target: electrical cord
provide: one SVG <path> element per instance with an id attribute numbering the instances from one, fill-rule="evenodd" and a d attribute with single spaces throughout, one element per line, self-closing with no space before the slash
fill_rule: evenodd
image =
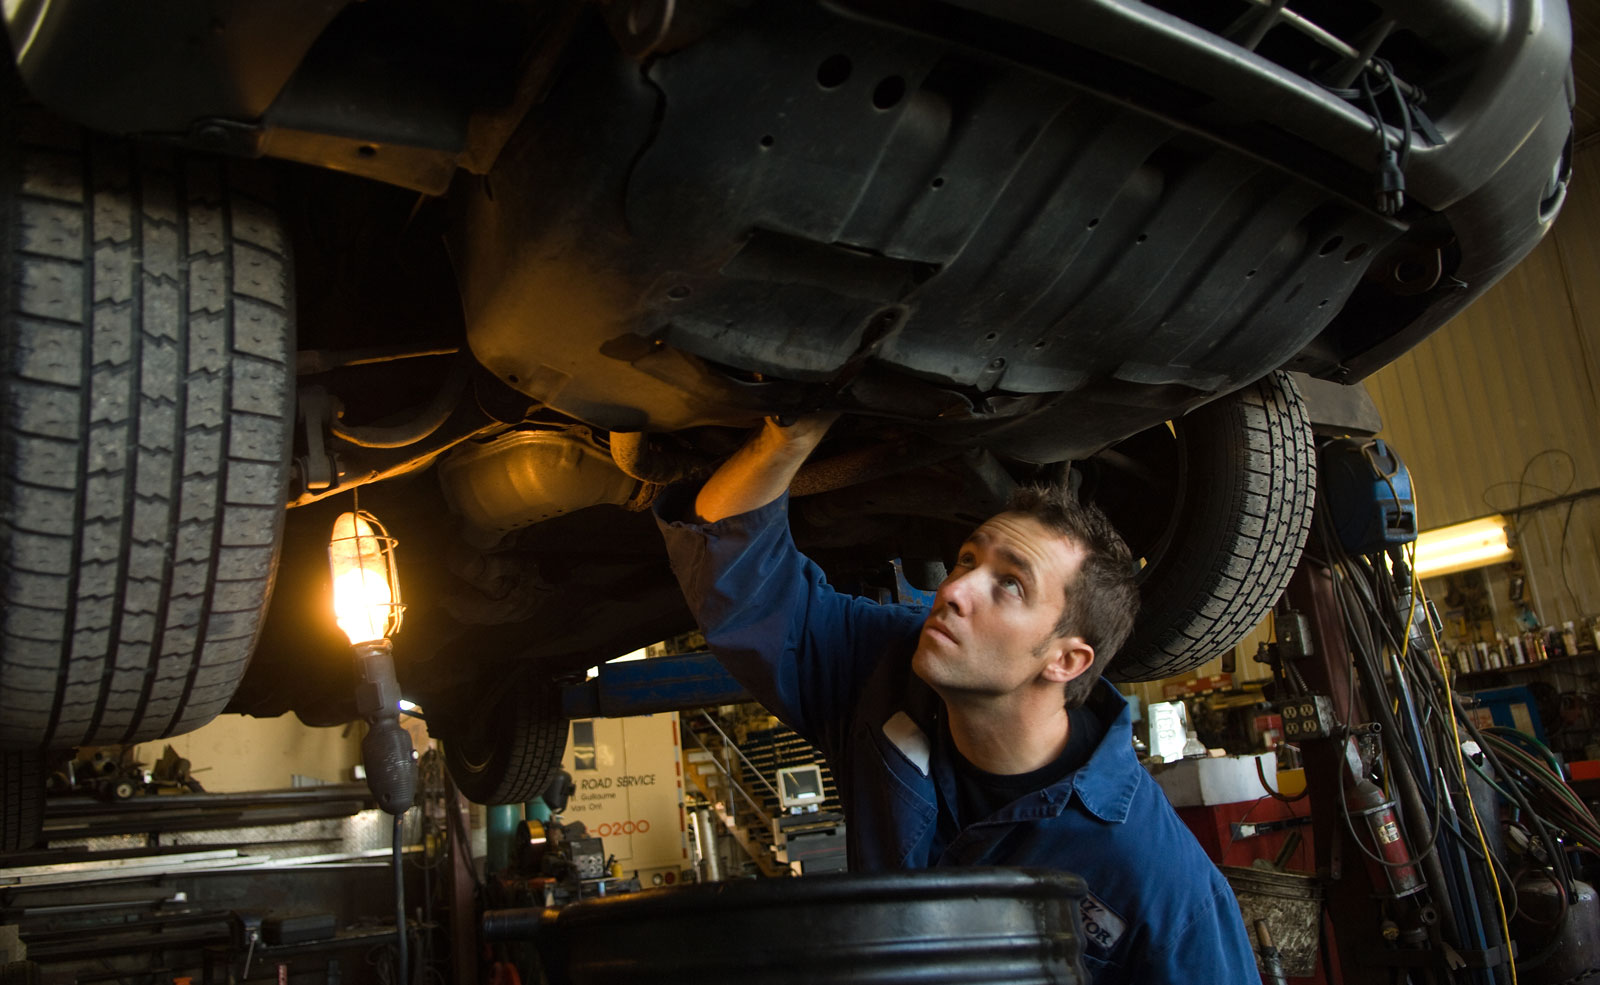
<path id="1" fill-rule="evenodd" d="M 1470 789 L 1461 743 L 1457 713 L 1449 717 L 1453 739 L 1452 745 L 1474 829 L 1484 856 L 1492 857 Z M 1510 920 L 1506 912 L 1504 896 L 1499 879 L 1493 875 L 1492 865 L 1490 870 L 1503 936 L 1506 960 L 1510 973 L 1512 985 L 1518 985 L 1517 963 L 1511 947 Z M 1434 648 L 1434 655 L 1440 664 L 1429 661 L 1428 665 L 1436 674 L 1452 709 L 1460 709 L 1450 686 L 1448 668 L 1443 666 L 1443 649 L 1439 644 L 1432 621 L 1424 616 Z M 1424 599 L 1415 565 L 1415 548 L 1413 543 L 1410 559 L 1411 579 L 1413 604 Z M 1510 884 L 1514 894 L 1514 884 Z"/>
<path id="2" fill-rule="evenodd" d="M 1377 157 L 1378 168 L 1377 210 L 1382 214 L 1390 216 L 1397 214 L 1404 204 L 1405 182 L 1400 160 L 1388 137 L 1385 120 L 1379 107 L 1366 70 L 1359 75 L 1360 91 L 1367 105 L 1379 146 Z"/>
<path id="3" fill-rule="evenodd" d="M 1507 802 L 1513 802 L 1513 796 L 1508 792 L 1492 777 L 1483 771 L 1482 767 L 1477 764 L 1475 760 L 1469 758 L 1465 760 L 1468 766 L 1488 785 Z"/>
<path id="4" fill-rule="evenodd" d="M 1341 815 L 1348 831 L 1360 850 L 1370 859 L 1387 868 L 1400 868 L 1420 864 L 1435 851 L 1442 826 L 1442 811 L 1435 809 L 1430 817 L 1425 817 L 1428 827 L 1428 837 L 1421 846 L 1413 850 L 1413 858 L 1403 862 L 1392 862 L 1369 850 L 1362 842 L 1350 818 L 1347 797 L 1344 785 L 1340 784 Z M 1346 626 L 1356 643 L 1355 652 L 1363 680 L 1368 681 L 1375 693 L 1380 689 L 1381 675 L 1376 674 L 1368 658 L 1373 646 L 1370 634 L 1361 630 L 1345 610 Z M 1402 768 L 1411 769 L 1413 778 L 1419 774 L 1409 761 L 1409 757 L 1402 743 L 1396 742 L 1393 747 L 1400 753 L 1399 758 L 1408 761 Z M 1415 843 L 1415 834 L 1406 826 Z M 1401 824 L 1407 824 L 1402 811 Z M 1393 717 L 1385 714 L 1392 722 Z"/>
<path id="5" fill-rule="evenodd" d="M 1408 163 L 1412 142 L 1413 123 L 1410 102 L 1397 84 L 1394 84 L 1395 75 L 1392 64 L 1384 59 L 1373 59 L 1383 71 L 1389 90 L 1393 95 L 1398 115 L 1400 119 L 1401 145 L 1398 155 L 1398 163 L 1402 169 Z"/>
<path id="6" fill-rule="evenodd" d="M 407 964 L 407 937 L 404 886 L 402 813 L 394 815 L 392 830 L 392 864 L 394 884 L 397 959 L 396 964 L 398 985 L 405 985 L 409 982 Z"/>
<path id="7" fill-rule="evenodd" d="M 1350 818 L 1345 784 L 1338 784 L 1342 817 L 1347 831 L 1365 856 L 1370 860 L 1386 868 L 1399 869 L 1409 867 L 1418 867 L 1423 859 L 1433 852 L 1440 831 L 1439 818 L 1443 815 L 1435 814 L 1435 826 L 1431 832 L 1428 844 L 1425 850 L 1414 853 L 1412 858 L 1400 861 L 1391 861 L 1367 848 Z"/>
<path id="8" fill-rule="evenodd" d="M 1552 773 L 1538 760 L 1498 735 L 1486 734 L 1485 738 L 1495 746 L 1497 752 L 1511 762 L 1515 768 L 1533 787 L 1536 794 L 1543 793 L 1540 804 L 1546 811 L 1562 824 L 1569 835 L 1576 834 L 1592 848 L 1600 844 L 1600 825 L 1582 802 L 1558 775 Z"/>
<path id="9" fill-rule="evenodd" d="M 1335 601 L 1340 613 L 1342 622 L 1348 625 L 1350 618 L 1345 603 L 1340 582 L 1343 574 L 1335 560 L 1331 558 L 1324 562 L 1333 585 Z M 1316 521 L 1322 526 L 1321 536 L 1330 553 L 1341 551 L 1336 532 L 1333 528 L 1331 518 L 1326 510 L 1318 510 L 1315 515 Z M 1352 712 L 1355 707 L 1355 692 L 1356 688 L 1354 676 L 1347 674 L 1346 679 L 1347 688 L 1345 709 Z M 1321 488 L 1318 494 L 1322 501 L 1326 501 L 1326 488 Z"/>
<path id="10" fill-rule="evenodd" d="M 1372 656 L 1378 649 L 1377 643 L 1371 632 L 1371 625 L 1364 620 L 1358 624 L 1352 617 L 1345 622 L 1356 642 L 1355 653 L 1362 671 L 1362 679 L 1372 691 L 1372 703 L 1379 714 L 1381 724 L 1395 735 L 1395 740 L 1389 744 L 1405 768 L 1409 769 L 1412 777 L 1431 774 L 1425 763 L 1416 762 L 1411 751 L 1400 739 L 1402 734 L 1383 694 L 1383 675 Z M 1436 819 L 1426 819 L 1430 828 L 1437 832 Z M 1358 579 L 1351 577 L 1350 582 L 1355 583 Z M 1430 837 L 1429 846 L 1434 841 Z"/>
<path id="11" fill-rule="evenodd" d="M 1415 547 L 1355 558 L 1344 550 L 1326 513 L 1318 511 L 1325 557 L 1319 561 L 1327 570 L 1353 659 L 1348 708 L 1354 708 L 1355 673 L 1361 673 L 1362 692 L 1385 729 L 1384 751 L 1395 757 L 1388 772 L 1408 769 L 1416 783 L 1406 787 L 1406 804 L 1424 815 L 1401 820 L 1422 821 L 1429 832 L 1426 849 L 1415 852 L 1412 864 L 1431 863 L 1431 874 L 1449 877 L 1435 890 L 1456 899 L 1460 918 L 1447 924 L 1468 948 L 1491 949 L 1494 918 L 1484 913 L 1475 893 L 1454 897 L 1475 879 L 1492 879 L 1506 972 L 1484 968 L 1482 980 L 1519 982 L 1518 962 L 1510 955 L 1511 933 L 1505 888 L 1515 884 L 1504 863 L 1490 850 L 1482 819 L 1474 801 L 1463 746 L 1463 730 L 1475 736 L 1492 777 L 1474 760 L 1471 768 L 1520 811 L 1550 855 L 1546 876 L 1570 898 L 1571 874 L 1562 840 L 1552 828 L 1559 828 L 1567 845 L 1589 846 L 1600 827 L 1545 762 L 1538 760 L 1539 751 L 1503 749 L 1480 733 L 1450 684 L 1450 671 L 1431 618 L 1424 614 L 1418 626 L 1417 607 L 1427 605 L 1415 568 Z M 1344 823 L 1363 854 L 1385 865 L 1366 845 L 1349 815 L 1348 796 L 1342 785 L 1339 792 Z M 1462 822 L 1458 805 L 1464 805 L 1472 815 L 1470 826 Z M 1445 758 L 1454 758 L 1454 779 L 1443 766 Z M 1392 480 L 1383 477 L 1396 501 L 1401 500 Z M 1439 843 L 1440 832 L 1448 832 L 1448 853 Z"/>
<path id="12" fill-rule="evenodd" d="M 1343 572 L 1344 578 L 1335 577 L 1341 588 L 1336 594 L 1362 666 L 1365 680 L 1369 681 L 1379 707 L 1387 710 L 1389 702 L 1383 698 L 1384 678 L 1371 655 L 1378 650 L 1375 629 L 1401 658 L 1396 663 L 1396 674 L 1421 677 L 1414 664 L 1421 663 L 1431 672 L 1435 671 L 1432 660 L 1410 661 L 1411 626 L 1416 606 L 1422 598 L 1413 563 L 1409 563 L 1411 588 L 1403 641 L 1397 641 L 1389 625 L 1398 620 L 1400 606 L 1393 596 L 1393 581 L 1383 576 L 1381 558 L 1376 564 L 1368 559 L 1354 559 L 1344 552 L 1337 540 L 1330 537 L 1327 542 L 1341 555 L 1332 567 L 1335 572 Z M 1429 771 L 1431 792 L 1435 793 L 1435 821 L 1443 817 L 1445 793 L 1442 772 Z M 1422 729 L 1414 714 L 1414 709 L 1408 709 L 1408 717 L 1413 726 L 1412 741 L 1417 743 L 1419 755 L 1427 746 L 1438 759 L 1438 749 L 1429 742 L 1428 730 Z M 1423 705 L 1441 721 L 1443 717 L 1429 681 L 1418 680 L 1415 690 L 1423 699 Z M 1510 941 L 1509 925 L 1499 884 L 1496 878 L 1495 891 L 1504 939 Z M 1484 856 L 1490 855 L 1477 813 L 1473 807 L 1473 822 Z M 1366 611 L 1370 617 L 1356 621 L 1351 609 Z M 1403 744 L 1396 742 L 1403 760 L 1411 758 Z M 1399 495 L 1390 482 L 1392 494 L 1398 502 Z M 1464 789 L 1469 806 L 1471 802 L 1470 792 Z M 1455 715 L 1450 715 L 1450 720 L 1454 731 Z M 1460 757 L 1459 743 L 1455 742 L 1456 754 Z M 1514 967 L 1511 972 L 1514 985 L 1516 976 Z M 1481 940 L 1481 929 L 1476 933 Z M 1388 590 L 1379 591 L 1380 585 Z M 1419 854 L 1419 860 L 1427 857 Z"/>
<path id="13" fill-rule="evenodd" d="M 1433 743 L 1433 734 L 1447 717 L 1440 705 L 1432 681 L 1439 676 L 1432 659 L 1411 661 L 1412 627 L 1415 621 L 1417 604 L 1425 604 L 1415 572 L 1414 552 L 1404 561 L 1399 557 L 1392 557 L 1397 576 L 1408 576 L 1410 590 L 1403 604 L 1395 580 L 1388 577 L 1380 558 L 1364 559 L 1350 566 L 1361 575 L 1350 579 L 1358 600 L 1369 613 L 1394 653 L 1400 654 L 1395 663 L 1396 684 L 1406 693 L 1406 680 L 1427 714 L 1421 722 L 1416 719 L 1414 706 L 1408 710 L 1415 729 L 1412 738 L 1438 762 L 1440 750 Z M 1499 864 L 1489 850 L 1476 809 L 1465 781 L 1464 766 L 1459 747 L 1459 734 L 1453 714 L 1448 716 L 1456 741 L 1452 742 L 1463 778 L 1462 791 L 1473 814 L 1473 828 L 1478 837 L 1481 853 L 1468 849 L 1454 823 L 1447 827 L 1454 839 L 1488 866 L 1487 873 L 1494 880 L 1501 930 L 1509 942 L 1509 919 L 1506 915 L 1499 879 L 1494 867 Z M 1434 782 L 1437 809 L 1459 816 L 1450 808 L 1443 770 L 1429 773 Z M 1403 641 L 1396 641 L 1391 624 L 1402 627 Z M 1481 940 L 1481 924 L 1473 923 L 1474 930 Z M 1433 630 L 1432 621 L 1423 616 L 1431 636 Z M 1398 492 L 1390 482 L 1392 496 L 1399 500 Z M 1517 975 L 1513 966 L 1511 973 L 1513 983 Z M 1401 618 L 1402 603 L 1406 612 Z M 1464 879 L 1472 877 L 1463 871 Z M 1402 564 L 1408 571 L 1399 571 Z"/>
<path id="14" fill-rule="evenodd" d="M 1519 870 L 1517 878 L 1524 874 L 1533 873 L 1540 875 L 1551 881 L 1557 890 L 1557 898 L 1561 905 L 1556 919 L 1548 921 L 1537 918 L 1529 914 L 1526 919 L 1530 922 L 1540 926 L 1559 928 L 1565 920 L 1569 908 L 1565 898 L 1565 894 L 1559 882 L 1550 871 L 1537 865 Z M 1515 877 L 1511 883 L 1515 886 Z"/>
<path id="15" fill-rule="evenodd" d="M 1507 789 L 1513 796 L 1513 801 L 1531 824 L 1538 838 L 1550 856 L 1553 867 L 1560 873 L 1564 884 L 1569 887 L 1569 896 L 1573 895 L 1571 873 L 1563 852 L 1558 849 L 1559 842 L 1551 831 L 1542 815 L 1534 809 L 1520 783 L 1512 782 Z M 1515 780 L 1515 772 L 1507 767 L 1494 746 L 1480 731 L 1457 696 L 1456 701 L 1459 710 L 1458 721 L 1465 726 L 1491 766 L 1497 773 L 1509 779 Z"/>
<path id="16" fill-rule="evenodd" d="M 1550 772 L 1541 762 L 1510 742 L 1505 742 L 1499 736 L 1485 736 L 1497 744 L 1497 750 L 1511 761 L 1540 790 L 1547 794 L 1561 809 L 1570 811 L 1572 820 L 1588 832 L 1600 832 L 1600 824 L 1597 824 L 1587 808 L 1558 775 Z"/>
<path id="17" fill-rule="evenodd" d="M 1361 589 L 1359 594 L 1391 647 L 1391 652 L 1399 651 L 1395 659 L 1395 676 L 1419 752 L 1424 758 L 1423 762 L 1412 765 L 1427 772 L 1432 782 L 1438 775 L 1431 767 L 1439 758 L 1439 749 L 1429 731 L 1422 726 L 1426 723 L 1418 719 L 1413 694 L 1422 696 L 1424 707 L 1432 711 L 1437 710 L 1431 691 L 1426 682 L 1416 679 L 1407 684 L 1407 678 L 1419 678 L 1417 671 L 1408 662 L 1411 617 L 1409 613 L 1404 621 L 1407 630 L 1401 643 L 1396 647 L 1394 634 L 1389 627 L 1389 622 L 1401 621 L 1395 601 L 1389 592 L 1374 598 L 1380 577 L 1376 562 L 1371 559 L 1363 559 L 1366 563 L 1360 568 L 1361 576 L 1354 580 Z M 1437 804 L 1443 791 L 1442 785 L 1431 788 Z M 1376 599 L 1381 598 L 1391 603 L 1386 614 Z M 1364 584 L 1361 578 L 1370 578 L 1372 583 Z M 1381 669 L 1375 668 L 1377 674 L 1381 679 Z M 1395 700 L 1398 706 L 1402 700 Z"/>
<path id="18" fill-rule="evenodd" d="M 1369 627 L 1363 629 L 1354 618 L 1345 596 L 1355 579 L 1347 569 L 1354 566 L 1348 554 L 1344 552 L 1327 516 L 1324 512 L 1319 519 L 1324 524 L 1323 541 L 1336 556 L 1328 566 L 1334 582 L 1335 598 L 1355 653 L 1360 659 L 1363 681 L 1381 682 L 1381 675 L 1375 673 L 1365 657 L 1377 648 Z M 1402 863 L 1394 863 L 1380 857 L 1364 845 L 1348 815 L 1347 797 L 1341 783 L 1340 798 L 1346 828 L 1361 851 L 1370 859 L 1387 868 L 1401 868 L 1407 865 L 1420 865 L 1435 850 L 1442 825 L 1442 816 L 1437 809 L 1421 819 L 1427 824 L 1427 839 L 1414 853 L 1414 860 Z M 1419 770 L 1402 743 L 1396 742 L 1394 747 L 1413 776 L 1428 775 L 1431 783 L 1432 772 Z M 1352 673 L 1349 677 L 1349 697 L 1346 708 L 1354 708 L 1355 677 Z M 1402 811 L 1401 823 L 1409 827 Z M 1408 831 L 1415 843 L 1415 832 Z M 1373 683 L 1374 691 L 1378 689 L 1380 683 Z"/>
<path id="19" fill-rule="evenodd" d="M 467 859 L 464 867 L 470 875 L 477 893 L 481 895 L 484 890 L 484 884 L 471 861 L 471 842 L 466 830 L 459 806 L 454 796 L 447 796 L 446 804 L 447 824 L 456 843 L 453 847 L 453 851 L 463 853 L 461 857 Z"/>
<path id="20" fill-rule="evenodd" d="M 1483 490 L 1481 498 L 1485 505 L 1495 512 L 1511 514 L 1516 525 L 1512 533 L 1520 535 L 1525 491 L 1530 489 L 1546 493 L 1553 497 L 1559 497 L 1571 491 L 1576 481 L 1576 465 L 1571 453 L 1562 448 L 1552 447 L 1537 451 L 1527 460 L 1517 480 L 1492 483 Z M 1568 482 L 1559 490 L 1526 480 L 1534 464 L 1545 456 L 1558 456 L 1566 459 L 1570 473 Z M 1509 509 L 1497 505 L 1489 498 L 1492 491 L 1505 486 L 1512 486 L 1516 491 L 1515 505 Z"/>
<path id="21" fill-rule="evenodd" d="M 1553 773 L 1559 777 L 1561 765 L 1555 754 L 1544 744 L 1531 735 L 1509 727 L 1490 725 L 1482 728 L 1486 735 L 1504 736 L 1511 744 L 1525 744 L 1540 755 Z"/>
<path id="22" fill-rule="evenodd" d="M 1463 851 L 1469 854 L 1474 861 L 1481 862 L 1492 866 L 1495 876 L 1502 886 L 1515 886 L 1510 871 L 1493 851 L 1485 858 L 1479 845 L 1460 830 L 1447 827 L 1447 831 Z M 1509 915 L 1511 920 L 1515 920 L 1518 912 L 1518 902 L 1514 892 L 1510 899 L 1512 908 Z M 1468 765 L 1472 760 L 1467 759 Z"/>
<path id="23" fill-rule="evenodd" d="M 1441 720 L 1446 717 L 1445 711 L 1440 708 L 1431 683 L 1414 664 L 1406 659 L 1410 651 L 1411 632 L 1417 605 L 1425 602 L 1421 595 L 1420 585 L 1413 562 L 1404 564 L 1409 574 L 1411 603 L 1404 619 L 1400 619 L 1398 602 L 1389 591 L 1379 596 L 1390 603 L 1388 621 L 1373 598 L 1380 579 L 1376 564 L 1368 564 L 1364 570 L 1372 579 L 1373 585 L 1362 585 L 1362 599 L 1374 614 L 1391 647 L 1395 646 L 1394 633 L 1388 629 L 1387 621 L 1400 622 L 1405 628 L 1405 639 L 1399 646 L 1398 671 L 1414 679 L 1410 690 L 1422 698 L 1430 720 L 1436 715 Z M 1418 728 L 1419 742 L 1432 763 L 1440 760 L 1439 746 L 1434 743 L 1431 729 Z M 1444 791 L 1442 773 L 1430 773 L 1439 785 L 1435 787 L 1435 793 L 1442 795 Z M 1385 475 L 1394 498 L 1399 501 L 1399 494 Z"/>
<path id="24" fill-rule="evenodd" d="M 1442 665 L 1442 650 L 1437 650 L 1439 663 L 1430 661 L 1426 664 L 1438 687 L 1442 688 L 1455 711 L 1451 719 L 1455 736 L 1459 740 L 1459 730 L 1454 723 L 1458 721 L 1465 726 L 1493 768 L 1502 776 L 1510 776 L 1510 771 L 1506 769 L 1495 749 L 1485 738 L 1449 685 L 1448 668 Z M 1533 809 L 1518 785 L 1512 784 L 1507 792 L 1512 793 L 1512 800 L 1522 810 L 1530 816 L 1540 830 L 1540 837 L 1548 844 L 1554 844 L 1539 816 Z M 1437 649 L 1437 636 L 1430 621 L 1429 630 Z"/>
<path id="25" fill-rule="evenodd" d="M 1263 789 L 1269 797 L 1283 803 L 1294 803 L 1304 799 L 1308 796 L 1309 788 L 1296 795 L 1285 795 L 1270 786 L 1265 776 L 1260 757 L 1256 757 L 1255 766 L 1258 778 Z"/>
<path id="26" fill-rule="evenodd" d="M 1499 513 L 1509 513 L 1513 520 L 1512 536 L 1521 537 L 1524 521 L 1524 492 L 1529 489 L 1544 492 L 1553 497 L 1561 497 L 1572 491 L 1577 479 L 1576 463 L 1570 451 L 1557 447 L 1543 449 L 1528 458 L 1517 481 L 1492 483 L 1483 490 L 1481 498 L 1485 505 Z M 1566 458 L 1569 474 L 1568 481 L 1558 490 L 1540 484 L 1527 482 L 1527 476 L 1535 463 L 1546 456 Z M 1571 586 L 1567 560 L 1567 548 L 1571 519 L 1576 500 L 1568 502 L 1559 543 L 1558 563 L 1562 576 L 1564 588 L 1575 610 L 1582 609 Z M 1491 491 L 1503 486 L 1513 486 L 1516 491 L 1516 503 L 1510 510 L 1497 506 L 1490 498 Z"/>

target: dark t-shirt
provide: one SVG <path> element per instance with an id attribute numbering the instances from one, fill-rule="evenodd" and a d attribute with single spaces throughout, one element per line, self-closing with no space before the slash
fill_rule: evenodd
<path id="1" fill-rule="evenodd" d="M 953 810 L 958 830 L 990 816 L 1027 794 L 1047 788 L 1087 763 L 1104 734 L 1106 728 L 1091 711 L 1081 706 L 1069 712 L 1069 739 L 1061 754 L 1052 762 L 1036 770 L 1021 774 L 1001 775 L 986 772 L 973 765 L 956 749 L 945 724 L 944 744 L 950 755 L 954 774 L 957 802 Z"/>

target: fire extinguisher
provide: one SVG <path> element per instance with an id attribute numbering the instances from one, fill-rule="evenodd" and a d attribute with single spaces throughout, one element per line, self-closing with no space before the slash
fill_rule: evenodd
<path id="1" fill-rule="evenodd" d="M 1377 785 L 1366 779 L 1360 779 L 1346 788 L 1346 810 L 1353 823 L 1365 825 L 1377 854 L 1387 864 L 1381 865 L 1391 896 L 1397 899 L 1413 895 L 1424 890 L 1425 884 L 1400 828 L 1393 800 L 1386 797 Z"/>

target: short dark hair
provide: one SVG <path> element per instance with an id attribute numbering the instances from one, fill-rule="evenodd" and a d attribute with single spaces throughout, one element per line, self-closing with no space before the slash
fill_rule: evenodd
<path id="1" fill-rule="evenodd" d="M 1106 665 L 1130 635 L 1139 606 L 1135 564 L 1130 550 L 1103 512 L 1091 504 L 1079 503 L 1065 486 L 1020 486 L 1011 496 L 1004 512 L 1031 517 L 1050 530 L 1068 538 L 1083 549 L 1084 556 L 1076 577 L 1066 586 L 1064 609 L 1053 631 L 1056 637 L 1080 635 L 1095 652 L 1093 663 L 1085 673 L 1066 684 L 1065 704 L 1069 710 L 1084 704 Z"/>

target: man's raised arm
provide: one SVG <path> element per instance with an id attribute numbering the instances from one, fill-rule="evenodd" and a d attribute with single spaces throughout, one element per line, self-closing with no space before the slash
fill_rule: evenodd
<path id="1" fill-rule="evenodd" d="M 801 467 L 837 418 L 837 413 L 820 413 L 804 417 L 787 427 L 780 426 L 773 417 L 766 419 L 762 428 L 716 470 L 697 495 L 693 510 L 702 521 L 711 523 L 760 508 L 775 500 L 785 492 Z"/>
<path id="2" fill-rule="evenodd" d="M 886 606 L 832 590 L 820 568 L 795 549 L 782 505 L 789 485 L 837 416 L 819 413 L 785 428 L 770 420 L 699 489 L 692 509 L 699 517 L 686 520 L 690 505 L 670 490 L 656 501 L 656 511 L 675 574 L 713 653 L 765 707 L 830 756 L 842 748 L 861 686 L 885 653 L 912 645 L 921 623 L 920 614 L 899 606 Z"/>

